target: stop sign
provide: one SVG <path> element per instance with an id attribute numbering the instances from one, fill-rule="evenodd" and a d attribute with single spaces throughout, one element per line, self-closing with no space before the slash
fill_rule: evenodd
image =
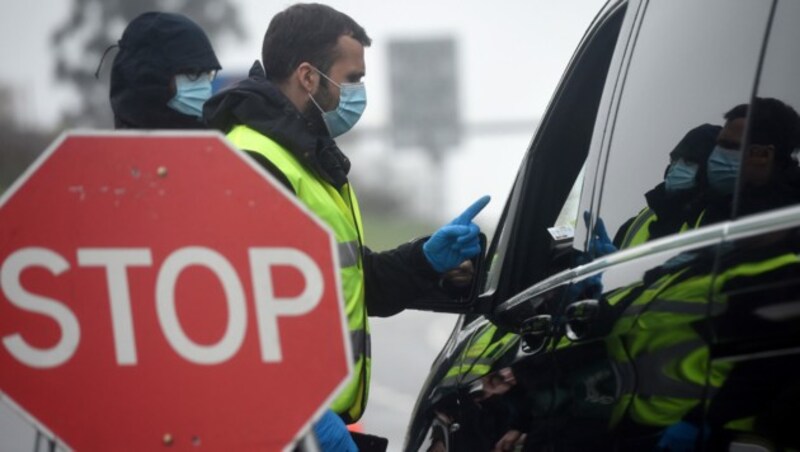
<path id="1" fill-rule="evenodd" d="M 0 199 L 0 392 L 67 447 L 82 450 L 278 450 L 288 447 L 324 409 L 351 372 L 350 353 L 338 279 L 336 244 L 329 230 L 243 153 L 230 147 L 221 135 L 210 131 L 188 134 L 151 132 L 135 134 L 105 133 L 68 134 L 59 139 Z"/>

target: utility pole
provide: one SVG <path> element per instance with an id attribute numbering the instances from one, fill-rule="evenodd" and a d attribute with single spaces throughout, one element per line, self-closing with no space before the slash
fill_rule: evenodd
<path id="1" fill-rule="evenodd" d="M 415 147 L 422 148 L 429 158 L 433 176 L 431 181 L 427 212 L 431 219 L 438 221 L 446 221 L 445 171 L 444 164 L 446 153 L 460 144 L 462 130 L 460 112 L 456 41 L 451 37 L 428 39 L 394 40 L 389 43 L 389 64 L 391 103 L 391 140 L 394 148 Z"/>

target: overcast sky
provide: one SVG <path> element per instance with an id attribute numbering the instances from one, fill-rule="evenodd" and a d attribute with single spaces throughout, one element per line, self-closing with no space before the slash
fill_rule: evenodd
<path id="1" fill-rule="evenodd" d="M 499 2 L 480 0 L 422 1 L 418 0 L 378 1 L 341 0 L 326 2 L 350 15 L 364 26 L 375 42 L 367 52 L 368 75 L 366 79 L 370 97 L 370 106 L 364 118 L 364 122 L 381 123 L 387 118 L 388 75 L 386 71 L 387 43 L 394 38 L 454 36 L 458 39 L 461 96 L 466 120 L 538 117 L 548 100 L 583 31 L 602 5 L 603 0 L 506 0 Z M 64 95 L 54 95 L 53 65 L 49 37 L 54 27 L 66 20 L 71 4 L 70 0 L 37 0 L 5 3 L 0 22 L 0 83 L 13 85 L 19 100 L 18 110 L 24 121 L 49 125 L 54 124 L 66 99 Z M 212 38 L 224 68 L 229 70 L 244 69 L 259 55 L 262 36 L 270 17 L 291 3 L 285 1 L 237 0 L 248 37 L 247 41 L 232 43 Z"/>

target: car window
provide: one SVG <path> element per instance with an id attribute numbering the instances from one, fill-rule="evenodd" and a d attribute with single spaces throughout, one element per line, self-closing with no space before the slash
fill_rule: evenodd
<path id="1" fill-rule="evenodd" d="M 591 140 L 603 88 L 625 13 L 624 5 L 611 12 L 592 35 L 588 35 L 576 54 L 541 123 L 518 174 L 499 226 L 487 254 L 487 273 L 482 289 L 484 295 L 497 293 L 496 301 L 501 301 L 560 269 L 553 265 L 552 250 L 554 239 L 549 230 L 552 226 L 571 225 L 576 207 L 575 199 L 581 188 L 581 173 Z M 559 214 L 566 211 L 571 213 L 570 220 Z"/>
<path id="2" fill-rule="evenodd" d="M 685 219 L 695 219 L 702 209 L 699 196 L 676 201 L 675 195 L 688 193 L 686 185 L 706 186 L 705 163 L 714 146 L 725 111 L 750 99 L 771 3 L 767 0 L 672 0 L 648 2 L 624 78 L 624 84 L 616 108 L 616 117 L 608 144 L 608 153 L 602 184 L 602 192 L 597 210 L 617 248 L 636 244 L 636 234 L 624 235 L 636 228 L 646 227 L 651 239 L 685 230 Z M 668 188 L 664 182 L 669 168 L 679 159 L 684 159 L 683 173 L 674 175 Z M 673 217 L 666 215 L 674 209 L 688 209 Z M 657 214 L 658 228 L 651 226 L 654 210 Z M 685 174 L 697 175 L 690 181 Z"/>
<path id="3" fill-rule="evenodd" d="M 571 189 L 567 198 L 556 220 L 552 226 L 556 228 L 562 229 L 564 234 L 572 235 L 577 222 L 578 205 L 579 205 L 581 190 L 582 190 L 585 170 L 585 165 L 581 170 Z"/>
<path id="4" fill-rule="evenodd" d="M 499 283 L 503 261 L 509 248 L 510 233 L 518 210 L 516 207 L 519 203 L 521 198 L 522 186 L 520 175 L 524 173 L 527 161 L 527 157 L 521 166 L 512 189 L 510 196 L 500 220 L 498 229 L 494 236 L 491 246 L 487 253 L 487 271 L 482 290 L 483 294 L 490 294 L 495 292 Z"/>
<path id="5" fill-rule="evenodd" d="M 783 0 L 777 2 L 770 32 L 765 48 L 762 67 L 756 92 L 748 107 L 753 114 L 747 123 L 747 139 L 740 151 L 741 167 L 735 216 L 741 217 L 797 204 L 800 199 L 800 178 L 795 150 L 798 146 L 798 123 L 797 110 L 800 106 L 800 57 L 797 47 L 800 42 L 800 31 L 795 20 L 800 16 L 800 2 Z M 771 148 L 772 155 L 767 154 Z"/>
<path id="6" fill-rule="evenodd" d="M 797 46 L 800 41 L 800 29 L 797 25 L 795 19 L 800 16 L 800 2 L 782 0 L 777 2 L 775 13 L 765 52 L 757 93 L 758 97 L 770 97 L 779 99 L 796 109 L 800 106 L 800 56 Z"/>

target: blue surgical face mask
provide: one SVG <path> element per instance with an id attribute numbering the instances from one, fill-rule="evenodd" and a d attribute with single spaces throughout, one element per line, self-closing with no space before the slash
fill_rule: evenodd
<path id="1" fill-rule="evenodd" d="M 691 162 L 687 162 L 681 158 L 670 165 L 665 181 L 665 188 L 668 193 L 673 193 L 690 189 L 695 186 L 696 175 L 698 170 L 698 164 Z"/>
<path id="2" fill-rule="evenodd" d="M 732 194 L 734 191 L 741 164 L 741 152 L 738 150 L 727 149 L 717 145 L 713 150 L 708 159 L 708 163 L 707 172 L 709 184 L 714 191 L 720 194 Z"/>
<path id="3" fill-rule="evenodd" d="M 212 93 L 211 77 L 202 75 L 193 80 L 186 74 L 178 74 L 175 77 L 176 95 L 166 104 L 171 108 L 183 114 L 200 118 L 202 115 L 202 108 L 204 103 L 211 97 Z"/>
<path id="4" fill-rule="evenodd" d="M 339 102 L 336 109 L 327 112 L 322 109 L 310 93 L 309 96 L 313 102 L 321 112 L 324 121 L 332 137 L 337 137 L 348 131 L 358 122 L 366 107 L 366 91 L 363 83 L 345 83 L 339 84 L 335 82 L 322 72 L 314 68 L 319 74 L 338 87 L 340 91 Z"/>

